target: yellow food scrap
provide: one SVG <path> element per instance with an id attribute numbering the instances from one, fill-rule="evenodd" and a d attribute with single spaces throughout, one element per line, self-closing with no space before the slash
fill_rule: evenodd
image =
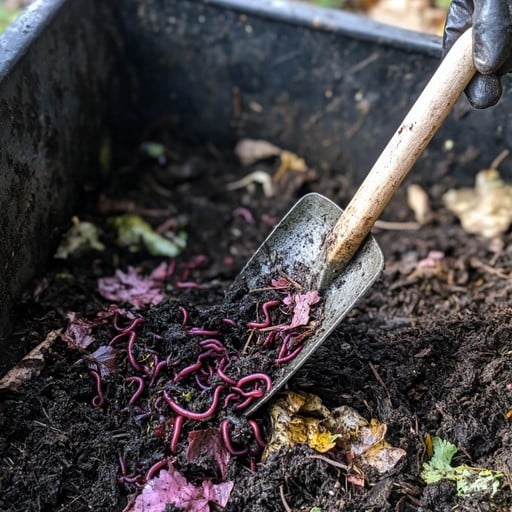
<path id="1" fill-rule="evenodd" d="M 390 445 L 384 439 L 388 427 L 374 419 L 369 422 L 353 409 L 346 406 L 339 407 L 331 410 L 324 406 L 318 396 L 311 394 L 288 392 L 284 397 L 273 404 L 270 409 L 272 424 L 271 438 L 264 452 L 264 458 L 283 447 L 290 447 L 300 444 L 306 444 L 316 451 L 324 453 L 334 449 L 339 443 L 344 451 L 348 451 L 351 459 L 357 458 L 358 463 L 371 466 L 381 473 L 388 471 L 405 455 L 405 451 Z"/>
<path id="2" fill-rule="evenodd" d="M 458 216 L 464 230 L 469 233 L 480 235 L 486 238 L 493 238 L 507 232 L 512 221 L 512 187 L 504 182 L 501 178 L 498 170 L 491 168 L 479 172 L 476 176 L 474 188 L 451 189 L 442 197 L 446 207 Z"/>

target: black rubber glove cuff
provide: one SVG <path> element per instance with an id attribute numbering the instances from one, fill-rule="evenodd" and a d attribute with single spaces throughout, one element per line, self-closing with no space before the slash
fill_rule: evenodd
<path id="1" fill-rule="evenodd" d="M 502 87 L 500 81 L 500 76 L 511 71 L 512 35 L 512 0 L 459 0 L 453 0 L 448 13 L 443 41 L 443 54 L 445 54 L 461 34 L 470 27 L 474 27 L 474 61 L 478 72 L 466 90 L 466 94 L 471 104 L 476 108 L 486 108 L 495 104 L 502 95 Z"/>

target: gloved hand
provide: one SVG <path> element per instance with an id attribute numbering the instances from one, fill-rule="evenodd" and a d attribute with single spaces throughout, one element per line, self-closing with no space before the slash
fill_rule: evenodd
<path id="1" fill-rule="evenodd" d="M 478 72 L 468 86 L 465 92 L 471 104 L 476 108 L 486 108 L 495 104 L 501 96 L 502 92 L 500 77 L 512 70 L 512 0 L 452 0 L 447 17 L 443 41 L 443 54 L 445 54 L 461 34 L 473 25 L 473 45 L 474 61 Z"/>

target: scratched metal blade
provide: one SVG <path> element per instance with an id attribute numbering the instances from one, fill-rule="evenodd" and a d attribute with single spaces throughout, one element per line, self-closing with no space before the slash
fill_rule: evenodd
<path id="1" fill-rule="evenodd" d="M 266 239 L 240 273 L 233 286 L 244 286 L 250 290 L 269 286 L 272 279 L 278 277 L 278 268 L 307 289 L 315 289 L 322 269 L 324 241 L 343 211 L 336 204 L 321 195 L 314 193 L 305 196 L 294 206 Z M 284 371 L 273 383 L 272 391 L 257 401 L 244 414 L 249 415 L 254 412 L 272 397 L 292 376 L 331 333 L 380 275 L 384 261 L 382 253 L 374 238 L 370 234 L 349 264 L 341 273 L 321 294 L 321 311 L 318 324 L 311 335 L 305 339 L 303 349 L 295 359 L 283 365 Z"/>

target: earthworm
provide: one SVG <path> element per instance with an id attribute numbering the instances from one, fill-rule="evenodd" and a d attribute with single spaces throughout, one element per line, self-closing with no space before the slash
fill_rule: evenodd
<path id="1" fill-rule="evenodd" d="M 261 434 L 261 430 L 258 424 L 255 420 L 248 420 L 249 425 L 251 428 L 255 439 L 257 443 L 260 447 L 264 447 L 267 445 L 266 444 Z"/>
<path id="2" fill-rule="evenodd" d="M 272 344 L 272 343 L 274 340 L 277 333 L 277 331 L 273 330 L 268 333 L 262 345 L 263 347 L 267 347 Z"/>
<path id="3" fill-rule="evenodd" d="M 189 419 L 198 421 L 210 418 L 214 413 L 219 403 L 220 395 L 224 388 L 224 385 L 218 385 L 214 391 L 213 398 L 212 402 L 209 408 L 205 411 L 200 413 L 196 412 L 190 411 L 182 407 L 164 390 L 163 395 L 164 399 L 171 409 L 177 414 Z"/>
<path id="4" fill-rule="evenodd" d="M 247 448 L 240 449 L 238 450 L 234 448 L 232 443 L 229 430 L 230 426 L 228 418 L 221 422 L 220 428 L 222 439 L 227 450 L 230 454 L 235 456 L 239 456 L 243 455 L 247 453 Z"/>
<path id="5" fill-rule="evenodd" d="M 224 373 L 224 369 L 220 366 L 215 370 L 220 378 L 224 381 L 234 387 L 237 383 L 237 381 L 233 378 Z"/>
<path id="6" fill-rule="evenodd" d="M 269 392 L 272 388 L 272 381 L 270 376 L 264 373 L 254 373 L 245 376 L 240 379 L 237 383 L 236 387 L 241 388 L 246 384 L 253 381 L 257 380 L 261 380 L 265 382 L 266 387 L 266 391 Z"/>
<path id="7" fill-rule="evenodd" d="M 237 325 L 235 321 L 229 318 L 223 318 L 222 320 L 224 323 L 233 327 L 236 327 Z"/>
<path id="8" fill-rule="evenodd" d="M 203 359 L 210 356 L 215 353 L 212 351 L 208 351 L 200 354 L 197 359 L 196 362 L 186 367 L 181 370 L 175 375 L 174 380 L 176 382 L 182 379 L 201 368 Z"/>
<path id="9" fill-rule="evenodd" d="M 217 336 L 220 332 L 217 330 L 208 330 L 203 328 L 193 327 L 186 331 L 186 334 L 195 335 L 213 336 Z"/>
<path id="10" fill-rule="evenodd" d="M 181 433 L 184 417 L 178 414 L 174 419 L 173 431 L 170 442 L 170 451 L 174 454 L 177 450 L 179 439 Z"/>
<path id="11" fill-rule="evenodd" d="M 254 329 L 262 329 L 270 326 L 271 321 L 270 316 L 269 310 L 271 307 L 275 307 L 281 304 L 281 300 L 274 300 L 263 303 L 262 309 L 264 316 L 265 321 L 261 322 L 251 322 L 247 323 L 247 327 Z"/>
<path id="12" fill-rule="evenodd" d="M 127 380 L 125 381 L 130 383 L 134 382 L 138 385 L 137 389 L 132 396 L 128 403 L 129 407 L 130 406 L 134 405 L 137 400 L 139 399 L 142 394 L 144 390 L 145 384 L 143 378 L 138 376 L 131 376 L 124 379 Z"/>
<path id="13" fill-rule="evenodd" d="M 197 384 L 203 391 L 206 391 L 212 388 L 208 385 L 201 382 L 199 376 L 200 375 L 195 374 L 194 377 Z"/>
<path id="14" fill-rule="evenodd" d="M 151 387 L 155 384 L 159 374 L 162 370 L 162 369 L 167 367 L 168 365 L 168 360 L 166 359 L 165 361 L 161 361 L 154 365 L 153 371 L 149 385 Z"/>
<path id="15" fill-rule="evenodd" d="M 143 318 L 138 317 L 132 320 L 132 321 L 129 325 L 125 327 L 121 327 L 119 326 L 117 321 L 118 317 L 117 313 L 114 317 L 113 322 L 114 327 L 117 331 L 124 332 L 131 331 L 138 325 L 144 322 Z"/>
<path id="16" fill-rule="evenodd" d="M 301 344 L 292 352 L 284 356 L 279 357 L 275 360 L 276 364 L 282 364 L 290 361 L 294 359 L 301 351 L 304 347 L 305 346 Z"/>
<path id="17" fill-rule="evenodd" d="M 280 358 L 284 357 L 287 353 L 289 341 L 291 337 L 291 334 L 287 334 L 284 339 L 282 343 L 278 354 L 278 358 Z"/>
<path id="18" fill-rule="evenodd" d="M 104 396 L 102 388 L 102 379 L 101 375 L 98 371 L 94 370 L 90 370 L 89 372 L 92 377 L 95 381 L 96 389 L 97 394 L 93 397 L 92 401 L 92 405 L 97 408 L 100 408 L 104 406 L 105 402 Z"/>
<path id="19" fill-rule="evenodd" d="M 133 369 L 134 369 L 139 372 L 140 372 L 144 371 L 137 361 L 133 352 L 133 348 L 136 340 L 137 338 L 137 334 L 133 331 L 131 331 L 130 334 L 127 347 L 128 359 Z"/>
<path id="20" fill-rule="evenodd" d="M 110 346 L 114 346 L 115 345 L 125 338 L 125 337 L 130 335 L 131 333 L 128 331 L 123 331 L 113 337 L 109 344 Z"/>
<path id="21" fill-rule="evenodd" d="M 236 215 L 242 217 L 246 223 L 251 225 L 255 224 L 255 220 L 252 214 L 247 208 L 243 207 L 238 207 L 233 210 L 233 215 Z"/>
<path id="22" fill-rule="evenodd" d="M 233 407 L 234 412 L 235 411 L 239 411 L 244 409 L 248 407 L 254 399 L 254 397 L 252 396 L 248 396 L 244 401 L 237 404 Z"/>
<path id="23" fill-rule="evenodd" d="M 182 306 L 179 306 L 178 308 L 182 315 L 182 326 L 185 327 L 188 322 L 189 316 L 189 314 L 186 308 Z"/>
<path id="24" fill-rule="evenodd" d="M 245 391 L 242 389 L 235 386 L 231 389 L 236 392 L 240 395 L 245 398 L 251 397 L 252 398 L 260 398 L 264 395 L 264 391 L 258 387 L 254 389 L 249 391 Z"/>
<path id="25" fill-rule="evenodd" d="M 157 472 L 167 465 L 168 461 L 166 457 L 151 466 L 146 473 L 145 477 L 145 481 L 147 482 L 153 478 Z"/>
<path id="26" fill-rule="evenodd" d="M 121 455 L 119 455 L 119 463 L 121 474 L 121 476 L 126 476 L 127 472 L 127 469 L 126 462 L 123 456 Z"/>
<path id="27" fill-rule="evenodd" d="M 217 352 L 223 352 L 227 351 L 223 343 L 219 340 L 215 338 L 209 338 L 199 342 L 200 346 L 205 349 L 209 349 L 213 350 Z"/>
<path id="28" fill-rule="evenodd" d="M 234 400 L 239 398 L 239 394 L 232 392 L 225 397 L 223 404 L 223 407 L 226 408 L 228 407 L 230 402 Z"/>
<path id="29" fill-rule="evenodd" d="M 201 284 L 193 281 L 175 281 L 174 285 L 178 288 L 184 289 L 189 288 L 201 288 L 202 286 Z"/>

